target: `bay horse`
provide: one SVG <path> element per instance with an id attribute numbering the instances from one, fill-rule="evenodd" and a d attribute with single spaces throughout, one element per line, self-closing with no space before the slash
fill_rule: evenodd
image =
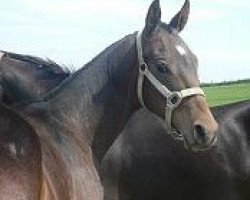
<path id="1" fill-rule="evenodd" d="M 29 200 L 38 199 L 42 191 L 40 190 L 42 182 L 41 180 L 42 174 L 42 164 L 41 160 L 42 156 L 41 148 L 39 139 L 33 127 L 28 123 L 19 115 L 11 109 L 0 103 L 0 149 L 0 158 L 1 162 L 0 167 L 0 200 Z"/>
<path id="2" fill-rule="evenodd" d="M 131 117 L 124 130 L 108 151 L 103 160 L 101 167 L 101 171 L 104 189 L 105 200 L 163 200 L 167 199 L 184 200 L 250 200 L 250 165 L 249 161 L 250 157 L 250 100 L 240 102 L 212 108 L 212 112 L 219 125 L 217 146 L 205 152 L 191 152 L 184 148 L 180 142 L 176 142 L 170 137 L 166 137 L 166 128 L 161 120 L 143 109 L 139 111 Z"/>
<path id="3" fill-rule="evenodd" d="M 0 98 L 2 102 L 8 105 L 13 106 L 17 104 L 42 98 L 45 94 L 60 83 L 67 77 L 70 75 L 69 70 L 63 68 L 54 62 L 50 60 L 46 60 L 36 57 L 27 55 L 23 55 L 4 51 L 0 51 Z"/>
<path id="4" fill-rule="evenodd" d="M 129 35 L 111 45 L 95 58 L 64 81 L 44 97 L 42 101 L 27 105 L 19 108 L 24 117 L 35 129 L 41 142 L 43 171 L 42 199 L 57 199 L 64 200 L 75 199 L 94 200 L 103 198 L 102 189 L 97 168 L 104 154 L 120 132 L 124 127 L 131 115 L 143 105 L 152 112 L 165 120 L 167 124 L 171 124 L 171 133 L 174 128 L 183 139 L 186 145 L 191 149 L 199 150 L 213 146 L 216 136 L 217 124 L 213 117 L 205 99 L 203 91 L 199 87 L 199 83 L 197 75 L 197 64 L 196 57 L 178 35 L 185 25 L 187 21 L 189 10 L 189 1 L 186 1 L 180 12 L 167 24 L 161 22 L 161 13 L 159 1 L 154 0 L 148 11 L 144 28 L 142 32 Z"/>

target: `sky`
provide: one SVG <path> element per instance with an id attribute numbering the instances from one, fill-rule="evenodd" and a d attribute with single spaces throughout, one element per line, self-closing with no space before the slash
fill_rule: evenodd
<path id="1" fill-rule="evenodd" d="M 1 2 L 0 11 L 0 49 L 17 53 L 34 55 L 44 58 L 48 57 L 60 64 L 65 64 L 77 70 L 108 46 L 126 35 L 142 29 L 144 25 L 147 10 L 152 1 L 150 0 L 10 0 Z M 199 77 L 202 82 L 216 82 L 250 78 L 250 0 L 190 0 L 191 4 L 191 9 L 188 24 L 180 34 L 193 52 L 198 56 L 199 62 Z M 179 10 L 183 4 L 185 0 L 160 0 L 162 12 L 162 21 L 168 23 L 171 19 Z"/>

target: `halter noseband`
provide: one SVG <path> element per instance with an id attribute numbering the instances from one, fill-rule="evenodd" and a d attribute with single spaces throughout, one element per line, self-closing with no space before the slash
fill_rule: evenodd
<path id="1" fill-rule="evenodd" d="M 159 82 L 156 78 L 150 71 L 148 66 L 145 62 L 143 57 L 141 36 L 142 37 L 141 33 L 137 33 L 136 43 L 139 66 L 139 72 L 137 89 L 138 99 L 142 106 L 146 108 L 146 106 L 143 99 L 143 87 L 144 77 L 146 76 L 147 78 L 161 94 L 162 95 L 166 98 L 165 113 L 165 121 L 167 125 L 168 131 L 175 139 L 179 139 L 181 140 L 183 139 L 183 135 L 177 132 L 172 126 L 172 113 L 174 109 L 178 107 L 183 99 L 187 97 L 198 95 L 205 96 L 203 90 L 199 87 L 188 88 L 180 91 L 171 91 L 164 85 Z"/>

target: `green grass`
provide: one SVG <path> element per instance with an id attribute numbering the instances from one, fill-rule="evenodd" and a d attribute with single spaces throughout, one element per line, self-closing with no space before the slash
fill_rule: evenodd
<path id="1" fill-rule="evenodd" d="M 202 87 L 204 90 L 206 94 L 206 97 L 210 106 L 214 106 L 219 105 L 236 102 L 238 101 L 250 99 L 250 83 L 242 83 L 238 84 L 232 84 L 217 86 Z"/>

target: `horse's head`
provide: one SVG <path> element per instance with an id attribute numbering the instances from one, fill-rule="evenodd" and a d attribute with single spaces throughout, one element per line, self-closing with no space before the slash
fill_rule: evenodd
<path id="1" fill-rule="evenodd" d="M 186 0 L 184 5 L 177 15 L 167 24 L 161 22 L 161 13 L 159 0 L 155 0 L 149 8 L 144 29 L 141 34 L 138 34 L 137 41 L 137 46 L 139 66 L 138 91 L 138 97 L 142 105 L 143 105 L 160 117 L 165 119 L 170 132 L 177 131 L 177 135 L 184 139 L 186 145 L 193 150 L 198 149 L 204 149 L 214 144 L 216 137 L 217 124 L 210 111 L 203 92 L 199 87 L 199 82 L 197 74 L 197 70 L 198 64 L 196 56 L 192 52 L 178 34 L 184 27 L 188 19 L 190 4 L 188 0 Z"/>

